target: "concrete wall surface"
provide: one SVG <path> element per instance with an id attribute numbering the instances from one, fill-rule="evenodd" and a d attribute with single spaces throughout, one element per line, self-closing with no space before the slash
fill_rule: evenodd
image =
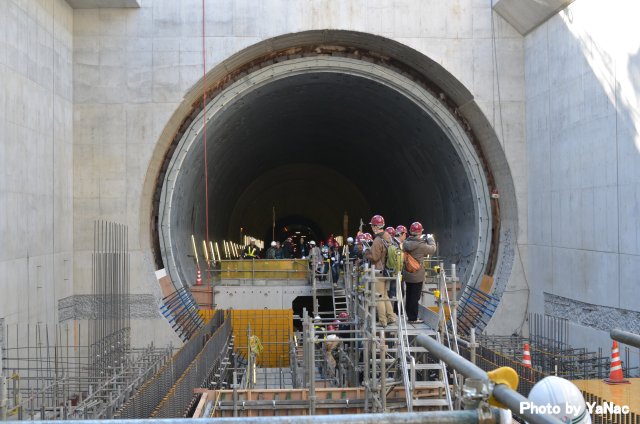
<path id="1" fill-rule="evenodd" d="M 0 184 L 0 284 L 0 317 L 7 322 L 57 322 L 58 300 L 90 294 L 94 221 L 100 219 L 123 223 L 129 226 L 132 293 L 141 300 L 159 297 L 148 239 L 140 235 L 148 232 L 148 205 L 153 194 L 142 190 L 150 164 L 163 159 L 153 155 L 158 138 L 188 91 L 202 78 L 202 3 L 198 0 L 141 0 L 139 8 L 73 10 L 62 0 L 20 1 L 0 1 L 0 158 L 2 162 Z M 527 151 L 525 141 L 524 39 L 491 9 L 490 2 L 478 0 L 347 0 L 343 1 L 321 0 L 207 0 L 205 18 L 206 27 L 205 54 L 207 70 L 248 46 L 279 35 L 314 29 L 340 29 L 365 32 L 393 39 L 421 52 L 443 66 L 469 89 L 500 137 L 514 180 L 518 203 L 519 229 L 512 237 L 525 247 L 527 240 Z M 176 342 L 176 337 L 161 318 L 134 319 L 135 344 Z M 523 260 L 515 260 L 509 289 L 523 285 Z M 510 312 L 522 314 L 526 296 L 512 297 Z"/>
<path id="2" fill-rule="evenodd" d="M 571 324 L 570 342 L 578 346 L 611 348 L 608 330 L 615 327 L 638 333 L 640 329 L 640 305 L 637 297 L 640 266 L 640 100 L 640 34 L 637 30 L 637 18 L 640 8 L 637 2 L 627 1 L 600 2 L 596 0 L 578 0 L 525 37 L 526 125 L 529 175 L 528 230 L 528 280 L 531 287 L 530 307 L 532 311 L 568 318 Z"/>
<path id="3" fill-rule="evenodd" d="M 88 294 L 91 271 L 92 221 L 98 217 L 128 224 L 132 250 L 132 288 L 136 294 L 157 293 L 148 241 L 139 237 L 150 217 L 141 216 L 142 205 L 149 202 L 151 193 L 141 193 L 149 164 L 163 158 L 151 156 L 158 137 L 185 95 L 202 76 L 202 10 L 200 1 L 145 0 L 139 9 L 80 9 L 74 10 L 74 269 L 74 294 Z M 274 36 L 311 29 L 343 29 L 367 32 L 397 40 L 427 55 L 452 73 L 469 89 L 499 132 L 515 179 L 521 227 L 516 239 L 526 241 L 527 208 L 526 157 L 524 134 L 524 81 L 523 38 L 501 18 L 493 14 L 487 1 L 358 0 L 338 1 L 249 0 L 225 1 L 206 1 L 206 67 L 210 69 L 245 47 Z M 137 340 L 162 340 L 168 328 L 159 323 L 147 327 Z M 493 33 L 500 73 L 495 72 Z M 521 295 L 522 306 L 527 297 Z"/>
<path id="4" fill-rule="evenodd" d="M 6 325 L 29 322 L 36 323 L 52 323 L 57 321 L 57 300 L 72 293 L 73 265 L 72 213 L 73 203 L 73 153 L 72 10 L 64 0 L 24 1 L 6 0 L 0 2 L 0 315 Z"/>

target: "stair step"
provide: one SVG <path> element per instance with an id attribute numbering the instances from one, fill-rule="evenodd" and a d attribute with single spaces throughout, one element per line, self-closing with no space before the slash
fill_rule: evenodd
<path id="1" fill-rule="evenodd" d="M 439 370 L 443 367 L 438 363 L 420 363 L 415 365 L 415 369 L 418 370 L 425 370 L 429 369 L 434 370 Z"/>
<path id="2" fill-rule="evenodd" d="M 409 351 L 407 352 L 426 352 L 428 351 L 424 348 L 420 346 L 409 346 L 407 350 Z M 399 350 L 396 348 L 389 348 L 388 347 L 387 352 L 396 352 Z"/>
<path id="3" fill-rule="evenodd" d="M 427 406 L 434 406 L 432 407 L 440 406 L 449 407 L 448 403 L 446 399 L 413 399 L 412 403 L 414 407 Z"/>
<path id="4" fill-rule="evenodd" d="M 444 388 L 444 383 L 441 381 L 438 380 L 434 381 L 417 381 L 414 383 L 414 387 L 417 388 L 427 388 L 431 389 Z"/>

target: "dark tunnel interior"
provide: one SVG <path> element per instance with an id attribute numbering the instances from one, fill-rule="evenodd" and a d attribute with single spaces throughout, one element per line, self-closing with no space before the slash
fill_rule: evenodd
<path id="1" fill-rule="evenodd" d="M 338 72 L 308 72 L 274 80 L 228 102 L 209 122 L 207 128 L 208 195 L 204 188 L 204 147 L 202 130 L 183 160 L 171 199 L 172 206 L 169 220 L 174 238 L 182 240 L 173 248 L 190 250 L 190 235 L 205 239 L 205 198 L 209 198 L 209 239 L 239 241 L 241 231 L 270 242 L 274 208 L 277 238 L 282 236 L 282 227 L 311 229 L 312 237 L 325 238 L 330 234 L 342 235 L 345 213 L 348 218 L 348 235 L 355 235 L 362 218 L 367 232 L 369 220 L 373 213 L 383 215 L 388 225 L 409 225 L 414 221 L 422 221 L 426 232 L 433 233 L 440 245 L 440 253 L 458 266 L 461 277 L 473 262 L 478 242 L 478 222 L 475 197 L 465 167 L 452 142 L 429 114 L 403 94 L 374 80 Z"/>

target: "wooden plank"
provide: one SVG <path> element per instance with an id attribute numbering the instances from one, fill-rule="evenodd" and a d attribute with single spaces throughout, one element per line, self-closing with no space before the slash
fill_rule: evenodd
<path id="1" fill-rule="evenodd" d="M 200 418 L 207 400 L 208 396 L 208 392 L 204 392 L 201 396 L 200 401 L 199 401 L 196 409 L 193 415 L 193 418 Z"/>
<path id="2" fill-rule="evenodd" d="M 487 294 L 489 294 L 494 282 L 494 277 L 492 276 L 487 275 L 483 275 L 480 285 L 478 288 L 481 291 Z"/>
<path id="3" fill-rule="evenodd" d="M 621 407 L 628 406 L 630 411 L 640 415 L 640 378 L 629 378 L 630 384 L 626 384 L 610 385 L 605 383 L 601 380 L 576 380 L 572 381 L 577 387 L 584 391 L 599 397 L 608 402 L 612 402 Z"/>

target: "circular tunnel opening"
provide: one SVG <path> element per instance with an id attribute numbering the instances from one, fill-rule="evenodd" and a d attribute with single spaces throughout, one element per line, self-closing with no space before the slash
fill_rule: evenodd
<path id="1" fill-rule="evenodd" d="M 193 115 L 171 154 L 163 182 L 158 206 L 160 247 L 163 263 L 175 281 L 190 286 L 195 270 L 191 250 L 191 233 L 199 240 L 207 238 L 205 215 L 208 201 L 208 239 L 239 241 L 243 234 L 265 239 L 268 245 L 274 232 L 279 241 L 286 235 L 297 232 L 309 238 L 325 239 L 328 235 L 354 235 L 363 222 L 365 232 L 370 230 L 367 224 L 373 213 L 384 215 L 388 226 L 409 225 L 416 220 L 422 222 L 426 232 L 435 234 L 441 255 L 456 265 L 464 283 L 477 280 L 485 269 L 491 241 L 491 212 L 486 179 L 482 164 L 462 124 L 433 94 L 418 82 L 359 57 L 353 58 L 320 55 L 274 61 L 240 74 L 212 97 L 204 111 Z M 206 120 L 208 191 L 204 187 L 204 126 Z"/>

